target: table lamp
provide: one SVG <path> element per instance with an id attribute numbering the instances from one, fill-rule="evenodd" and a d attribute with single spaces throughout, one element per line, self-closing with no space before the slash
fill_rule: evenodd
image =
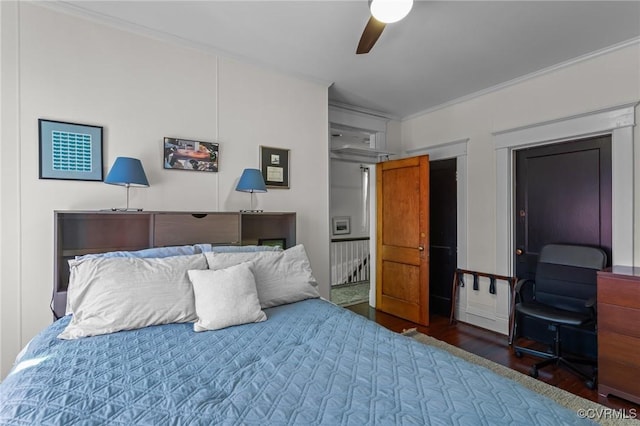
<path id="1" fill-rule="evenodd" d="M 126 209 L 113 209 L 111 210 L 138 211 L 142 211 L 142 208 L 129 209 L 129 186 L 148 187 L 149 185 L 147 178 L 140 160 L 138 159 L 127 157 L 117 157 L 110 170 L 104 182 L 109 184 L 125 186 L 127 191 L 126 205 Z"/>
<path id="2" fill-rule="evenodd" d="M 250 192 L 250 210 L 240 210 L 246 212 L 260 212 L 263 210 L 254 210 L 253 205 L 253 192 L 267 192 L 266 186 L 260 170 L 248 168 L 244 170 L 236 187 L 236 191 L 246 192 Z"/>

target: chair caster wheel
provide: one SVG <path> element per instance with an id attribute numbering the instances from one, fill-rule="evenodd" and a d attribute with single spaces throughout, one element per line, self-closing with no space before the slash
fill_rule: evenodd
<path id="1" fill-rule="evenodd" d="M 589 380 L 585 382 L 586 387 L 591 390 L 594 390 L 596 387 L 595 381 L 591 380 Z"/>
<path id="2" fill-rule="evenodd" d="M 536 367 L 532 367 L 530 371 L 530 376 L 534 378 L 538 378 L 538 369 Z"/>
<path id="3" fill-rule="evenodd" d="M 523 353 L 520 351 L 515 351 L 514 356 L 515 354 L 516 358 L 521 358 L 523 357 Z"/>

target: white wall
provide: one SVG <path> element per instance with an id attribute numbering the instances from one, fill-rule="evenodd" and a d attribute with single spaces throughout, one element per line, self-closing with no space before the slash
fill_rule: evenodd
<path id="1" fill-rule="evenodd" d="M 503 260 L 496 258 L 496 227 L 502 225 L 496 223 L 496 165 L 494 132 L 571 116 L 640 100 L 640 45 L 636 44 L 579 62 L 482 96 L 404 121 L 401 129 L 403 150 L 410 150 L 468 138 L 467 174 L 468 192 L 468 256 L 467 269 L 497 273 L 495 265 Z M 634 192 L 634 224 L 640 220 L 640 173 L 635 173 Z M 640 266 L 640 227 L 635 226 L 635 264 Z M 478 305 L 484 304 L 489 307 L 495 304 L 494 296 L 483 293 L 476 295 Z M 634 133 L 636 144 L 640 141 L 640 131 L 636 125 Z M 636 149 L 634 164 L 640 164 L 640 149 Z"/>
<path id="2" fill-rule="evenodd" d="M 363 166 L 368 168 L 369 165 L 352 162 L 343 161 L 332 159 L 330 163 L 331 188 L 330 195 L 330 212 L 331 218 L 338 217 L 350 217 L 350 234 L 334 235 L 331 238 L 350 238 L 369 237 L 369 229 L 370 213 L 368 207 L 368 199 L 366 209 L 363 203 L 363 172 L 360 168 Z M 373 194 L 375 197 L 375 190 L 369 189 L 369 197 Z M 375 188 L 369 181 L 368 188 Z"/>
<path id="3" fill-rule="evenodd" d="M 389 120 L 386 124 L 386 147 L 388 151 L 396 153 L 401 153 L 403 149 L 402 140 L 402 122 L 395 120 Z M 394 156 L 393 159 L 398 158 L 398 156 Z"/>
<path id="4" fill-rule="evenodd" d="M 247 194 L 233 191 L 243 168 L 258 166 L 259 144 L 291 149 L 291 189 L 257 194 L 258 207 L 270 211 L 297 211 L 297 241 L 305 244 L 323 296 L 329 296 L 328 117 L 327 87 L 231 60 L 112 28 L 28 3 L 1 2 L 2 28 L 2 127 L 0 151 L 0 252 L 2 259 L 0 278 L 0 365 L 3 378 L 20 348 L 52 320 L 48 307 L 52 289 L 53 261 L 53 210 L 98 209 L 124 205 L 125 189 L 103 183 L 38 179 L 38 117 L 104 126 L 104 161 L 105 173 L 117 156 L 132 156 L 142 159 L 151 187 L 131 189 L 131 205 L 149 210 L 207 211 L 235 211 L 248 206 Z M 220 142 L 220 173 L 202 173 L 162 169 L 162 139 L 169 136 Z"/>
<path id="5" fill-rule="evenodd" d="M 19 144 L 14 143 L 19 139 L 18 110 L 18 81 L 17 60 L 18 48 L 17 8 L 15 3 L 2 2 L 0 8 L 0 210 L 0 378 L 4 377 L 13 355 L 20 345 L 19 306 L 21 295 L 19 283 L 20 278 L 19 257 L 20 220 L 18 175 L 19 171 Z M 14 65 L 4 67 L 7 62 Z"/>

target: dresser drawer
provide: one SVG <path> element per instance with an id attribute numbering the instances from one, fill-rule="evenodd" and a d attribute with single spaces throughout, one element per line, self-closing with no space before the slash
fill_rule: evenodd
<path id="1" fill-rule="evenodd" d="M 637 325 L 640 324 L 640 310 L 626 307 L 602 303 L 598 303 L 598 327 L 599 333 L 606 331 L 629 336 L 640 338 L 640 327 Z"/>
<path id="2" fill-rule="evenodd" d="M 604 331 L 598 331 L 598 379 L 599 383 L 598 388 L 599 392 L 604 395 L 611 394 L 623 397 L 632 401 L 639 402 L 640 394 L 640 362 L 637 355 L 640 350 L 640 339 Z"/>
<path id="3" fill-rule="evenodd" d="M 621 396 L 631 400 L 630 396 L 636 396 L 640 395 L 640 367 L 633 368 L 626 364 L 620 363 L 607 359 L 600 358 L 598 364 L 599 385 L 609 388 L 609 392 L 615 395 Z"/>
<path id="4" fill-rule="evenodd" d="M 602 330 L 599 330 L 598 337 L 598 373 L 601 392 L 610 393 L 634 400 L 640 395 L 640 361 L 637 354 L 640 349 L 640 339 Z"/>
<path id="5" fill-rule="evenodd" d="M 607 331 L 600 329 L 598 335 L 599 361 L 606 359 L 626 366 L 640 372 L 640 360 L 637 354 L 640 353 L 640 338 L 623 335 L 616 332 Z"/>
<path id="6" fill-rule="evenodd" d="M 184 213 L 171 213 L 169 214 L 156 214 L 154 226 L 155 234 L 154 246 L 161 246 L 185 245 L 197 243 L 226 244 L 240 244 L 240 215 L 235 213 L 211 213 L 203 215 Z"/>
<path id="7" fill-rule="evenodd" d="M 640 281 L 620 278 L 614 275 L 608 276 L 599 274 L 597 289 L 597 299 L 598 303 L 603 303 L 628 307 L 631 308 L 640 309 Z"/>
<path id="8" fill-rule="evenodd" d="M 640 404 L 640 347 L 640 331 L 637 326 L 640 321 L 640 269 L 626 266 L 613 266 L 612 268 L 598 272 L 597 293 L 598 341 L 598 389 L 600 394 L 605 396 L 612 394 Z"/>

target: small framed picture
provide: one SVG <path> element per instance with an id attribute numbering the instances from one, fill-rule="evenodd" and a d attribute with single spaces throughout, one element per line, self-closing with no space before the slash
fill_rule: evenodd
<path id="1" fill-rule="evenodd" d="M 218 172 L 219 164 L 219 144 L 215 143 L 183 139 L 164 137 L 164 169 L 172 169 L 210 172 Z"/>
<path id="2" fill-rule="evenodd" d="M 258 240 L 258 245 L 271 246 L 279 247 L 283 250 L 287 248 L 286 245 L 286 238 L 261 238 L 259 239 Z"/>
<path id="3" fill-rule="evenodd" d="M 284 149 L 264 146 L 260 146 L 260 160 L 261 170 L 265 184 L 268 188 L 278 188 L 289 189 L 290 163 L 289 149 Z"/>
<path id="4" fill-rule="evenodd" d="M 333 235 L 350 234 L 350 216 L 343 216 L 341 217 L 334 217 L 332 220 L 332 227 Z"/>
<path id="5" fill-rule="evenodd" d="M 39 119 L 39 179 L 55 179 L 93 181 L 103 181 L 103 127 L 97 126 Z"/>

